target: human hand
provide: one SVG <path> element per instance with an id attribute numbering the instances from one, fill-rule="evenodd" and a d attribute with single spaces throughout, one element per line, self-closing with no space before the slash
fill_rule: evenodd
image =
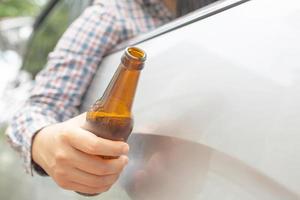
<path id="1" fill-rule="evenodd" d="M 91 194 L 100 193 L 106 191 L 115 183 L 124 167 L 128 162 L 128 157 L 125 155 L 128 153 L 129 147 L 125 142 L 108 140 L 98 137 L 92 133 L 81 128 L 85 121 L 85 113 L 67 121 L 49 126 L 42 129 L 38 132 L 33 141 L 32 148 L 32 159 L 45 170 L 54 180 L 59 186 L 65 189 L 77 191 L 82 193 Z M 116 159 L 102 159 L 102 155 L 117 157 Z"/>

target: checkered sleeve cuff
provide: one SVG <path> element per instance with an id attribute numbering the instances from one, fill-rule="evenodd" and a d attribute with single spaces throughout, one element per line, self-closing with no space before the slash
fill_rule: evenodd
<path id="1" fill-rule="evenodd" d="M 41 169 L 37 164 L 33 163 L 31 151 L 32 147 L 32 140 L 37 132 L 44 127 L 58 122 L 52 112 L 48 110 L 42 110 L 37 107 L 25 107 L 25 109 L 19 111 L 13 118 L 6 132 L 8 137 L 8 141 L 11 145 L 21 156 L 24 162 L 24 166 L 27 173 L 33 175 L 32 170 L 33 169 L 39 174 L 45 174 L 44 170 Z"/>

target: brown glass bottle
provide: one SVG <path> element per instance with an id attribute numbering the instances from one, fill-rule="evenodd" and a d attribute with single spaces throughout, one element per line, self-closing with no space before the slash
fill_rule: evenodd
<path id="1" fill-rule="evenodd" d="M 141 70 L 142 70 L 146 59 L 146 55 L 144 51 L 135 47 L 128 47 L 125 51 L 121 59 L 121 62 L 108 86 L 105 91 L 102 97 L 93 104 L 87 113 L 84 128 L 100 137 L 107 139 L 118 141 L 127 141 L 133 127 L 133 119 L 131 110 Z M 106 156 L 102 157 L 108 159 L 112 159 L 115 157 Z M 93 196 L 92 194 L 87 196 Z"/>
<path id="2" fill-rule="evenodd" d="M 146 56 L 144 51 L 135 47 L 128 47 L 125 51 L 121 59 L 121 62 L 111 81 L 105 91 L 102 97 L 93 104 L 88 112 L 87 111 L 85 129 L 86 129 L 100 137 L 113 140 L 122 141 L 126 141 L 132 130 L 133 122 L 131 110 L 140 74 L 143 67 Z"/>

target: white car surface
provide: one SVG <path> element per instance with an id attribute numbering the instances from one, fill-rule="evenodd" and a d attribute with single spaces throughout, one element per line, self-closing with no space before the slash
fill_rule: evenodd
<path id="1" fill-rule="evenodd" d="M 188 16 L 177 20 L 145 36 L 145 41 L 136 45 L 148 52 L 148 59 L 140 81 L 134 107 L 135 127 L 129 141 L 131 147 L 130 164 L 126 169 L 116 189 L 110 192 L 119 192 L 120 199 L 125 198 L 124 190 L 131 199 L 146 200 L 150 199 L 163 200 L 169 199 L 210 200 L 300 200 L 300 46 L 300 0 L 255 0 L 245 1 L 229 0 L 195 12 Z M 108 56 L 101 65 L 87 95 L 83 111 L 102 94 L 117 66 L 123 53 L 122 49 Z M 194 22 L 152 38 L 150 36 L 182 22 Z M 133 40 L 125 45 L 134 44 L 139 40 Z"/>

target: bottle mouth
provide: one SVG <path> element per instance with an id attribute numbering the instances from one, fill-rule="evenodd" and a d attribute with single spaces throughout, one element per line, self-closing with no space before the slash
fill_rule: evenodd
<path id="1" fill-rule="evenodd" d="M 142 50 L 142 49 L 135 47 L 128 47 L 125 52 L 126 52 L 126 55 L 133 59 L 143 62 L 146 60 L 146 55 L 145 51 Z"/>

